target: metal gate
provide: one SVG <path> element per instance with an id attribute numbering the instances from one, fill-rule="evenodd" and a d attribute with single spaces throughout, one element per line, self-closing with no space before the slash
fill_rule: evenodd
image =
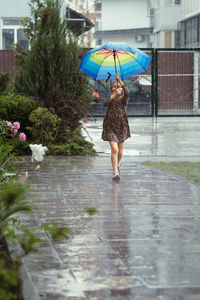
<path id="1" fill-rule="evenodd" d="M 200 115 L 200 96 L 199 92 L 200 76 L 200 49 L 181 49 L 183 48 L 175 49 L 176 48 L 170 49 L 165 48 L 149 49 L 145 48 L 144 51 L 153 58 L 146 72 L 125 80 L 125 84 L 128 86 L 130 93 L 130 99 L 127 108 L 127 112 L 128 116 L 161 116 L 186 115 L 195 116 Z M 112 82 L 106 85 L 104 82 L 95 82 L 95 88 L 92 113 L 96 116 L 104 116 L 106 109 L 100 103 L 100 98 L 104 98 L 109 97 L 110 89 Z"/>
<path id="2" fill-rule="evenodd" d="M 153 112 L 155 116 L 176 115 L 200 115 L 199 81 L 200 79 L 200 49 L 167 49 L 154 49 L 154 66 L 152 82 L 153 84 L 154 101 L 153 105 L 154 109 Z"/>

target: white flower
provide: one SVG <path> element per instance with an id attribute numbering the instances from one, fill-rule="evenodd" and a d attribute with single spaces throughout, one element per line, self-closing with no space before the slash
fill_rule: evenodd
<path id="1" fill-rule="evenodd" d="M 43 148 L 42 144 L 30 144 L 29 146 L 32 152 L 32 156 L 31 161 L 33 162 L 34 160 L 38 161 L 42 161 L 44 159 L 43 155 L 44 156 L 48 150 L 48 149 L 45 145 Z"/>

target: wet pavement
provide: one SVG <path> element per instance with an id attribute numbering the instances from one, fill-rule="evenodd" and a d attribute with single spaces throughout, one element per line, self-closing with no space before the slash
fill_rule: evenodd
<path id="1" fill-rule="evenodd" d="M 93 157 L 46 157 L 38 171 L 34 171 L 33 167 L 30 162 L 30 157 L 24 157 L 22 162 L 15 163 L 20 171 L 28 170 L 29 174 L 28 182 L 31 184 L 30 195 L 34 211 L 29 215 L 22 215 L 22 223 L 42 237 L 44 241 L 39 247 L 39 251 L 28 256 L 24 260 L 28 271 L 38 293 L 38 299 L 53 300 L 85 299 L 116 300 L 200 300 L 200 270 L 199 266 L 200 256 L 200 184 L 185 179 L 181 177 L 147 167 L 141 164 L 141 160 L 181 159 L 179 153 L 189 160 L 199 160 L 200 155 L 199 140 L 200 130 L 199 119 L 194 118 L 192 123 L 187 123 L 187 119 L 177 118 L 174 128 L 167 119 L 163 120 L 163 124 L 157 123 L 157 142 L 153 142 L 156 135 L 151 126 L 151 119 L 140 119 L 130 120 L 131 129 L 134 125 L 134 137 L 127 144 L 121 168 L 121 179 L 118 183 L 111 180 L 111 168 L 109 154 L 107 146 L 96 138 L 101 132 L 101 119 L 94 124 L 87 124 L 87 132 L 95 143 L 100 155 Z M 56 221 L 59 225 L 71 227 L 73 234 L 70 240 L 57 243 L 53 242 L 48 234 L 37 227 L 49 221 Z M 96 207 L 99 211 L 99 215 L 89 216 L 83 209 L 87 207 Z M 193 127 L 193 131 L 187 129 L 187 124 Z M 172 150 L 168 146 L 170 137 Z M 172 136 L 177 138 L 172 141 Z"/>
<path id="2" fill-rule="evenodd" d="M 195 161 L 200 160 L 200 117 L 162 117 L 154 118 L 146 117 L 140 118 L 136 117 L 134 118 L 129 118 L 129 121 L 131 136 L 126 142 L 124 153 L 125 156 L 132 156 L 132 159 L 138 161 L 148 160 L 155 161 L 166 160 L 164 161 L 181 160 Z M 83 130 L 83 134 L 91 141 L 95 144 L 97 152 L 104 155 L 109 155 L 110 153 L 109 145 L 101 140 L 102 124 L 103 118 L 97 118 L 96 122 L 91 121 L 84 125 L 87 131 Z"/>

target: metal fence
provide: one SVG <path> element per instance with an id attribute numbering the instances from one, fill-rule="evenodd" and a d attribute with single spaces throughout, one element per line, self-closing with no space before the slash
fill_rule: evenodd
<path id="1" fill-rule="evenodd" d="M 154 109 L 153 113 L 158 116 L 165 115 L 200 115 L 200 102 L 199 93 L 200 71 L 200 49 L 154 49 L 154 68 L 152 82 L 154 82 L 153 87 L 154 101 L 153 105 Z"/>
<path id="2" fill-rule="evenodd" d="M 17 73 L 17 69 L 15 57 L 14 52 L 13 50 L 0 50 L 0 72 L 8 72 L 10 74 L 10 78 L 13 78 L 16 73 Z"/>
<path id="3" fill-rule="evenodd" d="M 200 115 L 200 97 L 199 93 L 200 73 L 200 49 L 158 49 L 142 49 L 153 58 L 146 72 L 125 80 L 126 85 L 129 87 L 131 97 L 127 109 L 128 116 L 159 116 L 182 115 Z M 105 112 L 98 100 L 98 98 L 94 98 L 93 103 L 93 113 L 97 116 L 103 116 Z M 95 90 L 101 92 L 102 88 L 96 84 Z"/>
<path id="4" fill-rule="evenodd" d="M 200 49 L 181 49 L 151 48 L 149 49 L 145 48 L 144 51 L 152 57 L 152 60 L 146 72 L 125 80 L 125 82 L 130 91 L 130 99 L 127 108 L 127 112 L 128 116 L 148 116 L 193 115 L 200 115 L 200 95 L 199 91 L 200 81 Z M 112 82 L 107 83 L 109 84 L 92 81 L 90 82 L 93 87 L 93 92 L 92 111 L 95 116 L 104 116 L 106 109 L 100 102 L 101 97 L 105 98 L 110 96 L 109 95 Z M 17 72 L 17 68 L 15 62 L 14 52 L 11 50 L 0 50 L 0 72 L 9 72 L 11 79 Z"/>

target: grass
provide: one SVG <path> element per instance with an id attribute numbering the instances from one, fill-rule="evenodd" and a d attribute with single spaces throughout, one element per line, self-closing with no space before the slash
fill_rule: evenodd
<path id="1" fill-rule="evenodd" d="M 161 162 L 154 162 L 146 161 L 148 162 L 144 162 L 141 164 L 148 166 L 162 170 L 170 172 L 174 174 L 179 175 L 188 179 L 192 180 L 196 182 L 200 182 L 200 162 Z"/>

